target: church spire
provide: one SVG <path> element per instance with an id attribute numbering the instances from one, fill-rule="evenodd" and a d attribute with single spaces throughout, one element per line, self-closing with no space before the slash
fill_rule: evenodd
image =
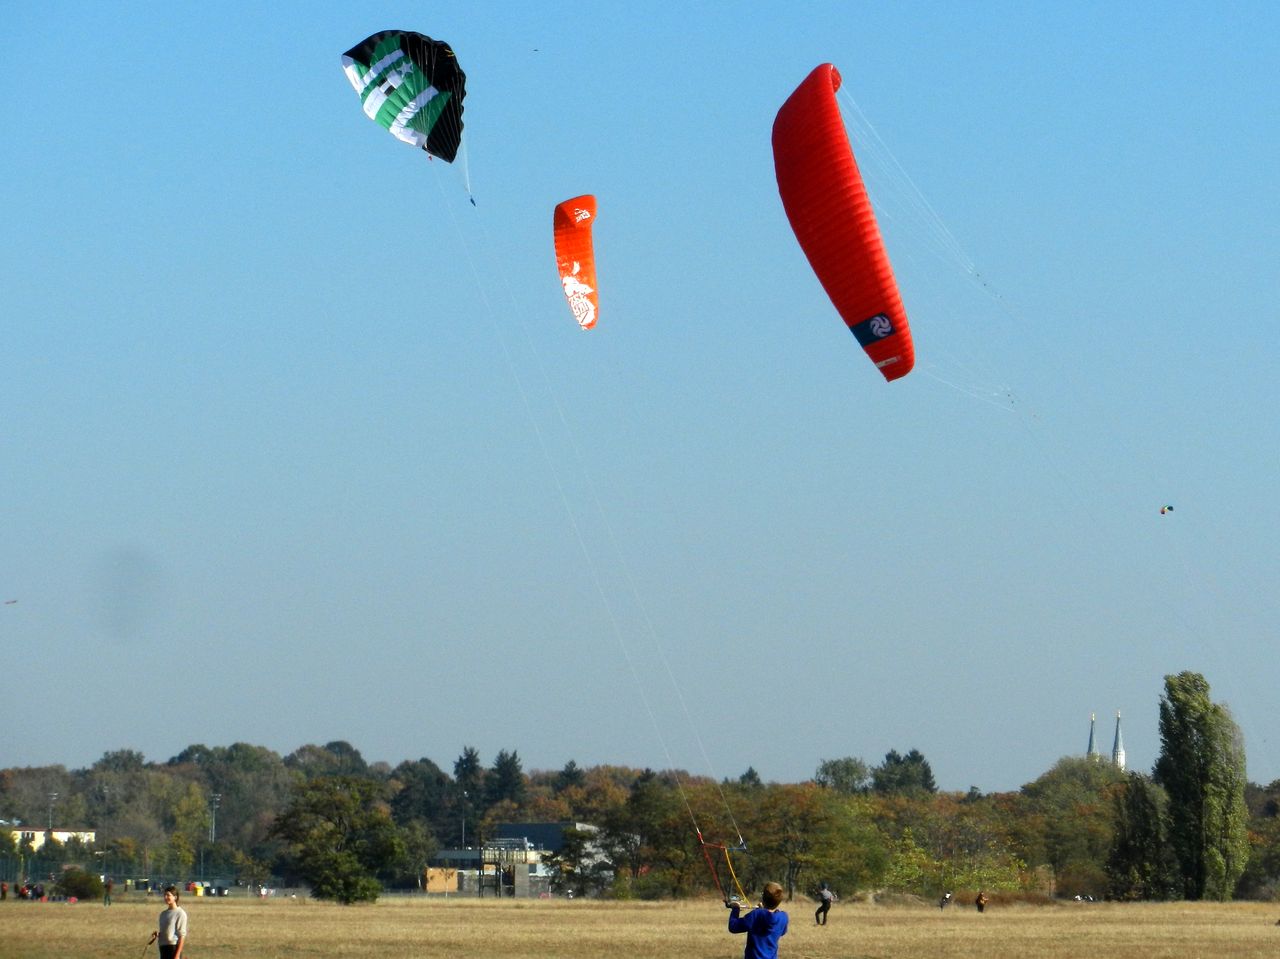
<path id="1" fill-rule="evenodd" d="M 1091 713 L 1090 728 L 1087 751 L 1087 758 L 1099 759 L 1100 755 L 1096 743 L 1095 731 L 1096 723 L 1096 715 Z"/>
<path id="2" fill-rule="evenodd" d="M 1120 710 L 1116 711 L 1116 722 L 1114 743 L 1112 753 L 1112 764 L 1121 770 L 1125 770 L 1126 758 L 1121 731 L 1121 721 Z"/>

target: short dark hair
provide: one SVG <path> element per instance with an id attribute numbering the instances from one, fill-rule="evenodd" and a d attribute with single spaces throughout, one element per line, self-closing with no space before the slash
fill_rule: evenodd
<path id="1" fill-rule="evenodd" d="M 762 895 L 762 903 L 766 908 L 771 909 L 777 908 L 783 900 L 784 891 L 781 885 L 776 882 L 768 882 L 764 887 Z"/>

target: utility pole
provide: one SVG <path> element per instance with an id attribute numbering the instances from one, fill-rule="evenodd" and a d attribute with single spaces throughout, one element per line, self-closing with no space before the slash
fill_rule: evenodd
<path id="1" fill-rule="evenodd" d="M 53 819 L 53 807 L 57 800 L 59 794 L 55 791 L 51 791 L 48 795 L 49 800 L 48 813 L 48 828 L 51 833 L 52 831 Z"/>

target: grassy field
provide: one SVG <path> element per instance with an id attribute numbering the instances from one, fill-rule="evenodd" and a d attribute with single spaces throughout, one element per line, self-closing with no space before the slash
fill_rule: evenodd
<path id="1" fill-rule="evenodd" d="M 193 925 L 188 959 L 343 959 L 368 956 L 447 957 L 459 959 L 594 959 L 598 957 L 736 959 L 742 955 L 743 939 L 725 931 L 726 912 L 719 903 L 622 903 L 448 899 L 388 899 L 371 906 L 342 907 L 302 900 L 211 900 L 183 897 Z M 978 957 L 985 959 L 1160 959 L 1164 958 L 1259 959 L 1280 955 L 1280 906 L 1264 904 L 1068 904 L 990 908 L 981 916 L 970 908 L 895 907 L 837 903 L 825 928 L 814 926 L 811 903 L 790 903 L 791 928 L 782 945 L 781 959 L 822 959 Z M 157 953 L 144 947 L 161 906 L 155 901 L 120 899 L 115 905 L 6 902 L 0 905 L 0 959 L 140 959 Z"/>

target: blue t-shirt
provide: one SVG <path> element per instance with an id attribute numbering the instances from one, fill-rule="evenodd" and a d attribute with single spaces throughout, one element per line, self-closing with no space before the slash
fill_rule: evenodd
<path id="1" fill-rule="evenodd" d="M 771 911 L 762 907 L 753 909 L 745 915 L 739 916 L 739 906 L 733 905 L 728 923 L 728 930 L 732 933 L 747 933 L 747 940 L 743 959 L 776 959 L 780 938 L 786 933 L 788 922 L 787 913 L 781 910 Z"/>

